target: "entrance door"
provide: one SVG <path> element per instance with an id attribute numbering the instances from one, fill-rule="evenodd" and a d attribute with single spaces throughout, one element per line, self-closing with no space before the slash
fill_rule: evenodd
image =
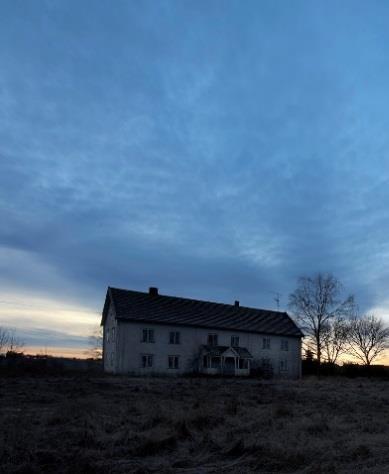
<path id="1" fill-rule="evenodd" d="M 235 358 L 231 357 L 226 357 L 224 360 L 224 371 L 223 369 L 224 374 L 229 375 L 235 375 Z"/>

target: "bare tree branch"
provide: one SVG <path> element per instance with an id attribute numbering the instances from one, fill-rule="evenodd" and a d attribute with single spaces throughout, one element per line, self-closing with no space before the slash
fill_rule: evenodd
<path id="1" fill-rule="evenodd" d="M 22 340 L 18 337 L 14 328 L 8 328 L 0 327 L 0 353 L 17 352 L 21 351 L 25 344 Z"/>
<path id="2" fill-rule="evenodd" d="M 338 316 L 327 323 L 323 330 L 322 345 L 322 353 L 326 362 L 333 364 L 336 363 L 340 355 L 346 353 L 349 333 L 349 326 L 346 320 Z"/>
<path id="3" fill-rule="evenodd" d="M 381 356 L 389 347 L 389 328 L 383 324 L 383 320 L 372 315 L 365 315 L 360 318 L 354 317 L 349 324 L 349 342 L 348 353 L 364 364 L 369 366 L 375 360 Z"/>
<path id="4" fill-rule="evenodd" d="M 91 335 L 89 337 L 89 344 L 90 348 L 84 353 L 89 357 L 90 357 L 94 359 L 102 359 L 103 349 L 103 328 L 101 327 L 96 329 L 95 329 Z"/>
<path id="5" fill-rule="evenodd" d="M 8 344 L 9 340 L 9 332 L 6 328 L 2 327 L 0 327 L 0 354 L 7 351 Z"/>
<path id="6" fill-rule="evenodd" d="M 312 277 L 299 277 L 297 289 L 289 295 L 289 307 L 303 330 L 309 339 L 313 341 L 315 346 L 316 357 L 320 365 L 322 357 L 323 343 L 324 345 L 323 337 L 334 319 L 347 319 L 352 313 L 355 305 L 353 296 L 349 296 L 344 300 L 341 299 L 342 285 L 333 275 L 319 273 Z"/>

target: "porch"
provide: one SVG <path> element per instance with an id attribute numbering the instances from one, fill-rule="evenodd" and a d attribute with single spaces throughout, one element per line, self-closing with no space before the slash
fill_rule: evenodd
<path id="1" fill-rule="evenodd" d="M 202 346 L 200 353 L 200 372 L 205 374 L 212 375 L 248 376 L 250 373 L 250 368 L 252 356 L 246 348 L 223 346 Z"/>

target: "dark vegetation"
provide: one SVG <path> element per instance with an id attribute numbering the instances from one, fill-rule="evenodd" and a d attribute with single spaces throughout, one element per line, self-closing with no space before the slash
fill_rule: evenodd
<path id="1" fill-rule="evenodd" d="M 381 473 L 389 471 L 389 382 L 384 379 L 334 377 L 306 378 L 301 381 L 272 381 L 195 378 L 125 378 L 81 373 L 77 375 L 47 376 L 1 376 L 0 381 L 0 472 L 5 473 L 38 473 L 42 472 L 71 473 L 156 473 L 261 472 L 348 473 L 362 472 Z"/>
<path id="2" fill-rule="evenodd" d="M 101 373 L 103 369 L 101 360 L 91 359 L 83 359 L 59 357 L 44 355 L 31 355 L 15 352 L 9 352 L 4 355 L 0 355 L 0 376 L 41 375 L 61 375 L 84 372 L 93 373 Z"/>

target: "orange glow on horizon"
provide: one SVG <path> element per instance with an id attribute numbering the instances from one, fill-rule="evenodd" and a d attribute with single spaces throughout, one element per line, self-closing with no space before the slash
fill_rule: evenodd
<path id="1" fill-rule="evenodd" d="M 42 348 L 42 346 L 25 346 L 22 351 L 24 354 L 31 355 L 43 355 L 59 357 L 74 358 L 81 359 L 85 359 L 91 357 L 87 353 L 87 349 L 83 348 L 57 347 L 46 347 Z"/>

